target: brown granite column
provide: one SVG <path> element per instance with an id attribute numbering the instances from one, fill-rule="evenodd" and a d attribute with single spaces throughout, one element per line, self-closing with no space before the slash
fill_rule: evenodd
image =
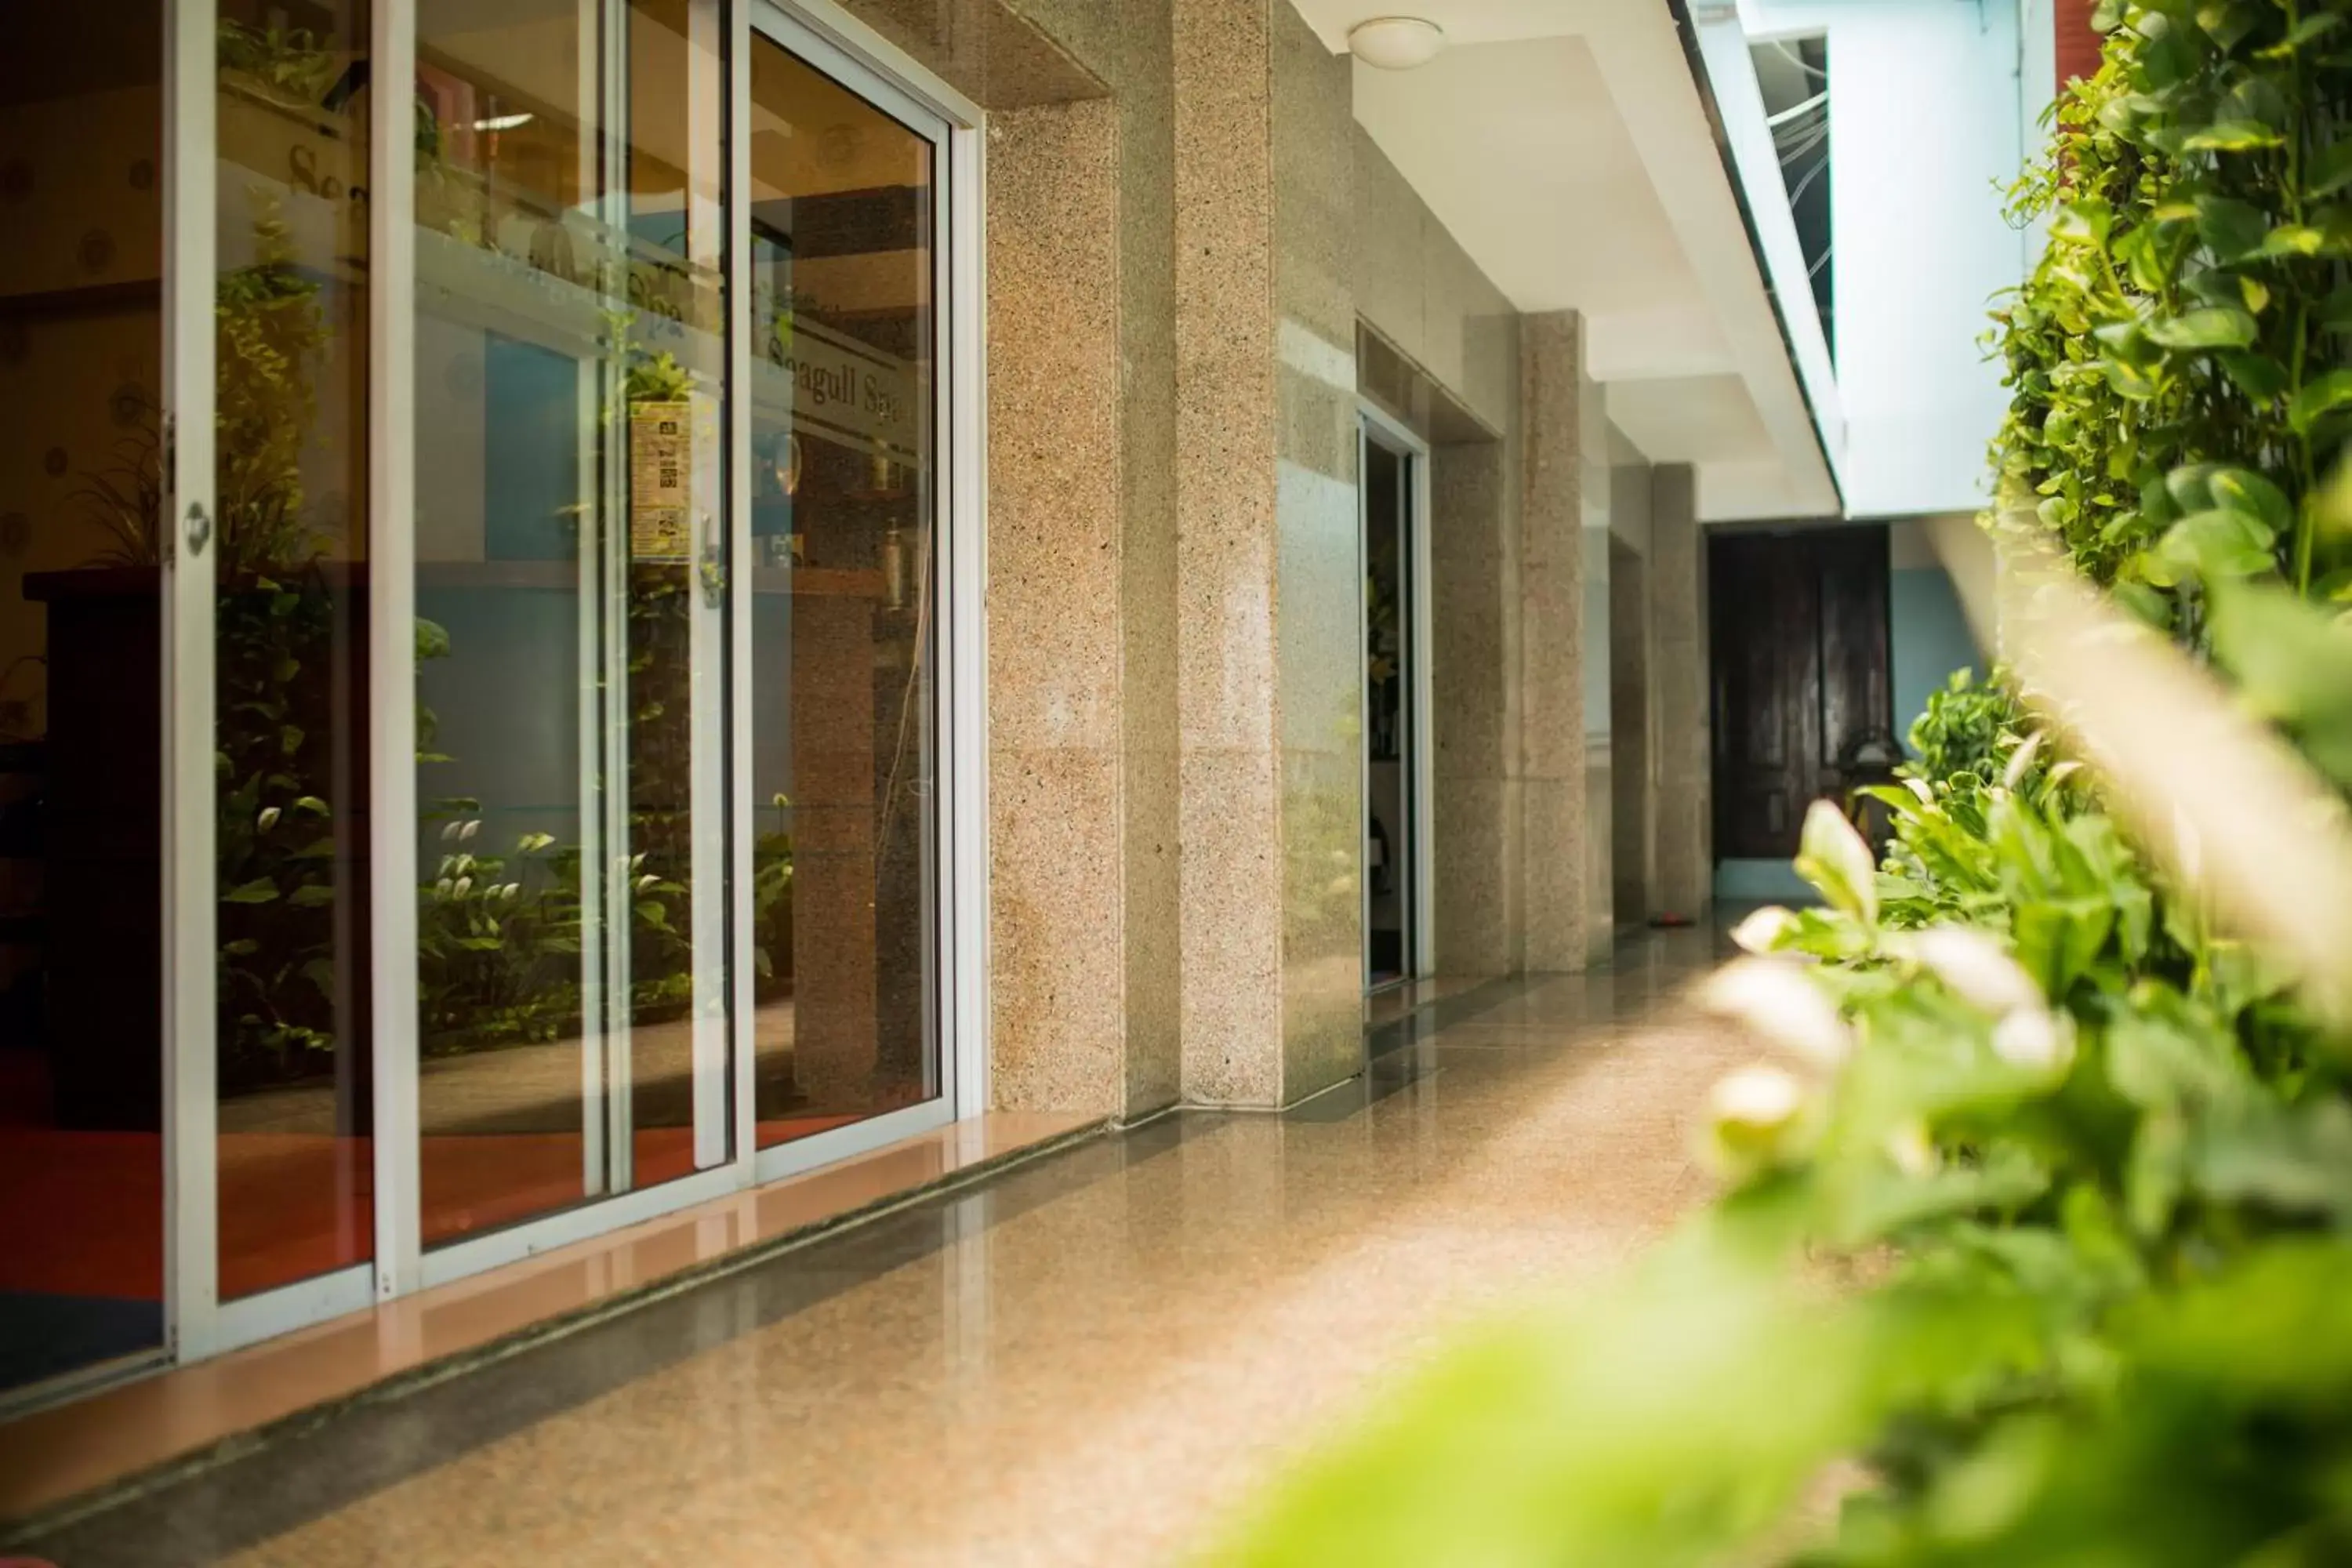
<path id="1" fill-rule="evenodd" d="M 1432 577 L 1434 901 L 1440 972 L 1451 975 L 1517 973 L 1522 950 L 1521 797 L 1517 758 L 1518 519 L 1513 445 L 1498 439 L 1439 445 L 1432 450 Z"/>
<path id="2" fill-rule="evenodd" d="M 1177 681 L 1181 836 L 1180 939 L 1184 1097 L 1198 1103 L 1287 1104 L 1356 1072 L 1361 1057 L 1360 544 L 1356 491 L 1354 306 L 1347 253 L 1353 227 L 1350 61 L 1327 52 L 1287 0 L 1187 0 L 1174 8 L 1178 574 Z"/>
<path id="3" fill-rule="evenodd" d="M 1523 968 L 1537 973 L 1585 969 L 1589 955 L 1586 751 L 1583 711 L 1582 577 L 1585 458 L 1581 324 L 1573 311 L 1523 316 L 1520 363 L 1524 476 L 1519 518 L 1520 859 L 1525 914 Z"/>
<path id="4" fill-rule="evenodd" d="M 1652 468 L 1649 595 L 1655 709 L 1652 733 L 1658 748 L 1654 828 L 1657 911 L 1696 919 L 1711 902 L 1712 877 L 1710 775 L 1703 532 L 1696 519 L 1695 470 L 1688 465 L 1664 465 Z"/>

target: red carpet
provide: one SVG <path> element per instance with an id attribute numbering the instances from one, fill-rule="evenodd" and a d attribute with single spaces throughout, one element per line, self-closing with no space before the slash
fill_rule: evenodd
<path id="1" fill-rule="evenodd" d="M 160 1300 L 163 1267 L 162 1142 L 154 1133 L 82 1132 L 0 1123 L 0 1291 Z M 232 1133 L 219 1140 L 221 1293 L 227 1300 L 347 1267 L 372 1258 L 373 1141 L 306 1134 Z M 574 1132 L 429 1136 L 422 1142 L 423 1230 L 427 1246 L 509 1224 L 580 1201 L 583 1161 L 581 1135 Z M 691 1129 L 656 1127 L 635 1135 L 636 1187 L 647 1187 L 690 1173 L 694 1167 Z M 841 1115 L 760 1121 L 757 1141 L 762 1148 L 861 1120 Z"/>

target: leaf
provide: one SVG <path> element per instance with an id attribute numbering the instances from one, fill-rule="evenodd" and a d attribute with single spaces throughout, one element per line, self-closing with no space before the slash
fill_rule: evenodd
<path id="1" fill-rule="evenodd" d="M 2236 585 L 2215 593 L 2210 622 L 2215 656 L 2240 681 L 2242 699 L 2259 714 L 2294 726 L 2310 760 L 2340 782 L 2352 782 L 2352 626 L 2280 586 Z"/>
<path id="2" fill-rule="evenodd" d="M 2242 120 L 2217 122 L 2188 136 L 2183 142 L 2184 149 L 2192 152 L 2212 152 L 2236 153 L 2264 150 L 2283 145 L 2284 139 L 2275 130 L 2256 121 Z"/>
<path id="3" fill-rule="evenodd" d="M 336 897 L 335 889 L 331 885 L 307 884 L 295 890 L 289 901 L 294 907 L 318 907 L 334 903 Z"/>
<path id="4" fill-rule="evenodd" d="M 2111 357 L 2103 360 L 2101 369 L 2111 389 L 2121 396 L 2137 401 L 2143 401 L 2155 397 L 2157 387 L 2154 379 L 2144 371 L 2125 360 Z"/>
<path id="5" fill-rule="evenodd" d="M 2062 207 L 2052 222 L 2051 230 L 2053 237 L 2096 247 L 2104 245 L 2112 226 L 2113 214 L 2110 205 L 2103 198 L 2089 195 Z"/>
<path id="6" fill-rule="evenodd" d="M 2256 58 L 2267 60 L 2285 59 L 2332 31 L 2343 19 L 2335 13 L 2322 12 L 2301 19 L 2280 42 L 2256 51 Z"/>
<path id="7" fill-rule="evenodd" d="M 2252 315 L 2242 310 L 2226 307 L 2207 307 L 2147 323 L 2144 330 L 2149 339 L 2168 348 L 2187 350 L 2242 349 L 2254 342 L 2259 329 Z"/>
<path id="8" fill-rule="evenodd" d="M 223 894 L 222 901 L 226 903 L 247 905 L 272 902 L 279 898 L 279 890 L 272 879 L 266 877 L 247 882 Z"/>
<path id="9" fill-rule="evenodd" d="M 2294 519 L 2292 505 L 2280 487 L 2260 473 L 2246 468 L 2227 468 L 2214 474 L 2208 482 L 2209 493 L 2221 505 L 2251 513 L 2261 521 L 2274 536 L 2290 531 Z"/>
<path id="10" fill-rule="evenodd" d="M 2319 255 L 2327 245 L 2327 236 L 2320 229 L 2302 225 L 2282 225 L 2271 230 L 2252 254 L 2266 258 L 2300 258 Z"/>
<path id="11" fill-rule="evenodd" d="M 2253 22 L 2251 8 L 2242 4 L 2231 4 L 2225 0 L 2208 0 L 2198 7 L 2196 15 L 2200 26 L 2223 52 L 2231 51 L 2252 30 Z"/>
<path id="12" fill-rule="evenodd" d="M 2258 405 L 2269 404 L 2285 391 L 2290 380 L 2288 369 L 2273 357 L 2256 353 L 2222 353 L 2217 358 L 2224 372 L 2235 384 Z"/>
<path id="13" fill-rule="evenodd" d="M 2290 426 L 2297 434 L 2307 435 L 2322 416 L 2352 401 L 2352 369 L 2329 371 L 2305 385 L 2290 399 L 2287 412 Z"/>
<path id="14" fill-rule="evenodd" d="M 322 996 L 331 1001 L 335 996 L 338 975 L 336 966 L 331 960 L 322 957 L 311 959 L 302 965 L 299 973 L 311 983 Z"/>
<path id="15" fill-rule="evenodd" d="M 2200 195 L 2195 198 L 2199 238 L 2218 258 L 2226 261 L 2244 256 L 2261 246 L 2269 226 L 2266 216 L 2246 202 L 2222 196 Z"/>
<path id="16" fill-rule="evenodd" d="M 2261 574 L 2275 568 L 2273 535 L 2253 514 L 2231 508 L 2214 508 L 2186 517 L 2168 530 L 2158 548 L 2163 558 L 2193 573 L 2208 583 Z"/>
<path id="17" fill-rule="evenodd" d="M 2305 181 L 2305 195 L 2312 199 L 2322 198 L 2352 184 L 2352 139 L 2338 141 L 2320 149 L 2308 162 Z"/>

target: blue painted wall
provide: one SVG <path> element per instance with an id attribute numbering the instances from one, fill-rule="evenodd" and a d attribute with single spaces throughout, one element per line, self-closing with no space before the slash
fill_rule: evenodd
<path id="1" fill-rule="evenodd" d="M 1890 571 L 1891 671 L 1897 737 L 1906 740 L 1912 723 L 1923 712 L 1930 694 L 1944 686 L 1954 670 L 1971 668 L 1980 679 L 1987 673 L 1986 663 L 1973 640 L 1951 580 L 1941 567 L 1898 567 Z"/>

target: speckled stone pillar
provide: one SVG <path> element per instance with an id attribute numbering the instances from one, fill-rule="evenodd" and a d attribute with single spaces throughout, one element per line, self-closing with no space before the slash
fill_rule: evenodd
<path id="1" fill-rule="evenodd" d="M 1582 593 L 1586 456 L 1581 323 L 1572 311 L 1523 316 L 1520 363 L 1524 476 L 1519 519 L 1519 627 L 1521 857 L 1525 920 L 1523 968 L 1534 972 L 1581 971 L 1589 961 L 1588 784 L 1583 689 Z"/>
<path id="2" fill-rule="evenodd" d="M 1518 765 L 1518 522 L 1515 445 L 1502 439 L 1437 445 L 1432 452 L 1432 581 L 1434 894 L 1438 967 L 1446 975 L 1508 975 L 1520 968 L 1524 929 L 1521 885 L 1521 798 Z"/>
<path id="3" fill-rule="evenodd" d="M 1356 489 L 1354 305 L 1347 253 L 1353 231 L 1350 61 L 1326 51 L 1287 0 L 1185 0 L 1174 8 L 1178 542 L 1177 688 L 1180 739 L 1182 1069 L 1185 1099 L 1203 1104 L 1286 1105 L 1350 1076 L 1361 1064 L 1360 544 Z"/>
<path id="4" fill-rule="evenodd" d="M 1658 749 L 1654 825 L 1656 910 L 1696 919 L 1712 900 L 1710 772 L 1703 534 L 1696 519 L 1695 470 L 1688 465 L 1664 465 L 1652 469 L 1649 595 L 1655 707 L 1652 735 Z"/>

